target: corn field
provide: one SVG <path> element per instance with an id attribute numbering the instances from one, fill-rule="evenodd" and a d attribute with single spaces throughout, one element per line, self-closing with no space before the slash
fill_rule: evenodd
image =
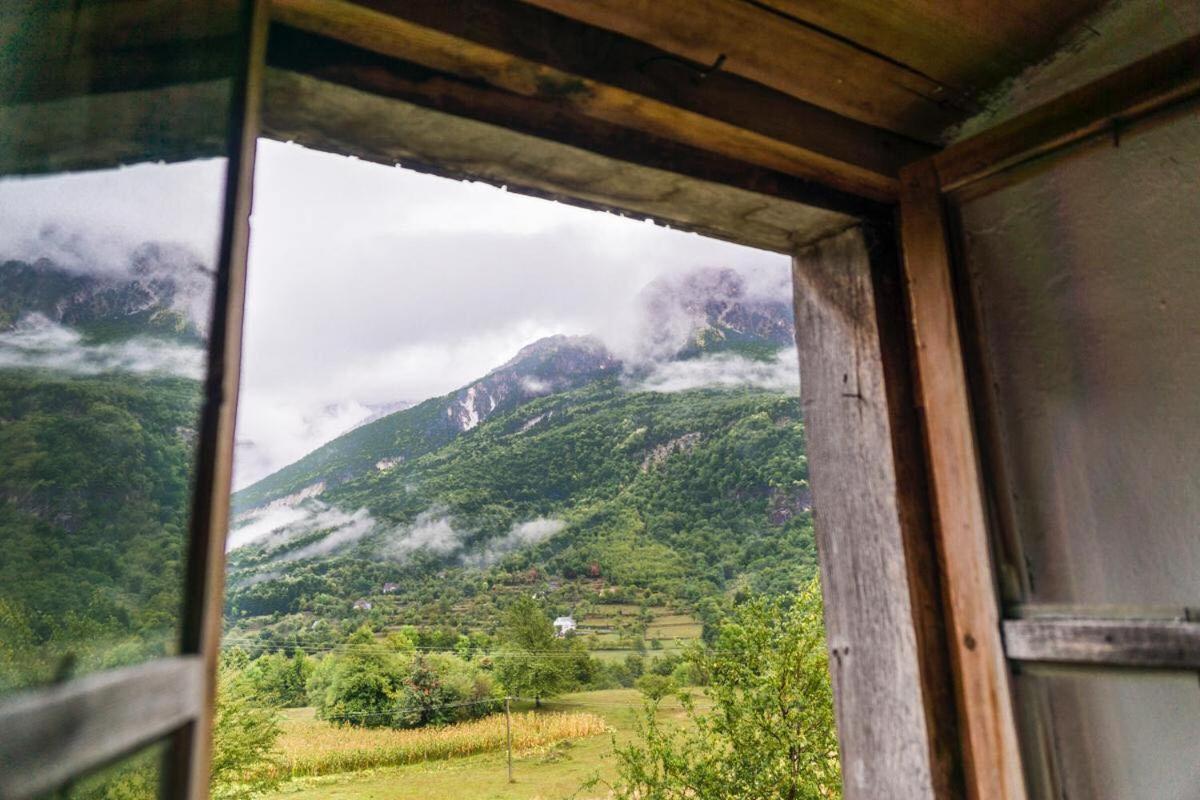
<path id="1" fill-rule="evenodd" d="M 278 743 L 282 756 L 277 763 L 273 777 L 284 778 L 307 777 L 452 758 L 506 749 L 505 714 L 497 714 L 478 720 L 440 727 L 409 730 L 371 729 L 334 725 L 311 718 L 287 720 Z M 563 740 L 599 735 L 610 730 L 601 716 L 589 713 L 543 713 L 525 712 L 512 714 L 513 751 L 533 749 Z"/>

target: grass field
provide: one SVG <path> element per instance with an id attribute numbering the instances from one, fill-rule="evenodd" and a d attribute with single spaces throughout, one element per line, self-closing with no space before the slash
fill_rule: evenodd
<path id="1" fill-rule="evenodd" d="M 603 721 L 611 734 L 588 735 L 520 749 L 514 757 L 514 783 L 508 784 L 504 750 L 403 766 L 374 768 L 345 773 L 291 780 L 271 796 L 270 800 L 562 800 L 597 800 L 609 794 L 602 784 L 587 792 L 579 789 L 590 778 L 610 779 L 616 774 L 611 753 L 613 738 L 622 743 L 631 737 L 644 701 L 636 690 L 611 690 L 568 695 L 547 704 L 541 713 L 522 707 L 522 712 L 547 717 L 564 714 L 593 716 Z M 294 748 L 303 725 L 322 725 L 338 734 L 342 731 L 312 720 L 310 713 L 293 713 L 285 722 L 285 746 Z M 660 714 L 666 721 L 680 722 L 685 718 L 677 700 L 671 697 L 662 703 Z M 422 734 L 417 731 L 384 733 Z"/>

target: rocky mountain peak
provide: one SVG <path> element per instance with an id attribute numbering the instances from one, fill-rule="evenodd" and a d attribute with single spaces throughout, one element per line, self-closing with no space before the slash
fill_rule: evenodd
<path id="1" fill-rule="evenodd" d="M 775 297 L 761 296 L 751 291 L 742 275 L 732 268 L 701 268 L 682 275 L 658 279 L 644 289 L 640 297 L 644 329 L 642 337 L 653 357 L 685 357 L 703 351 L 719 350 L 728 345 L 755 341 L 772 346 L 787 346 L 794 340 L 794 322 L 792 310 L 788 303 Z"/>

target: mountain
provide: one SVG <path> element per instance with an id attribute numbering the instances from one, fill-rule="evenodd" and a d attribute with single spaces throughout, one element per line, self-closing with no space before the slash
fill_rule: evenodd
<path id="1" fill-rule="evenodd" d="M 646 287 L 635 352 L 621 360 L 595 338 L 556 336 L 535 342 L 477 381 L 350 432 L 234 496 L 237 519 L 226 608 L 232 624 L 280 634 L 323 621 L 353 620 L 353 602 L 385 591 L 388 624 L 445 625 L 469 631 L 490 624 L 506 591 L 530 586 L 568 607 L 586 597 L 653 597 L 690 606 L 739 587 L 766 592 L 791 589 L 815 569 L 803 427 L 796 393 L 718 383 L 675 391 L 655 391 L 655 374 L 692 365 L 723 373 L 766 360 L 796 372 L 785 352 L 794 337 L 789 304 L 776 298 L 754 296 L 732 270 L 706 270 Z"/>
<path id="2" fill-rule="evenodd" d="M 732 269 L 700 269 L 673 280 L 657 280 L 641 292 L 637 355 L 627 364 L 594 337 L 550 336 L 524 347 L 512 359 L 480 379 L 457 390 L 360 427 L 324 445 L 298 461 L 238 492 L 233 499 L 235 516 L 271 503 L 287 504 L 314 496 L 373 469 L 387 469 L 435 450 L 492 417 L 503 414 L 537 398 L 574 389 L 609 375 L 643 376 L 664 360 L 689 359 L 712 353 L 729 352 L 765 359 L 795 342 L 791 306 L 782 300 L 748 295 L 743 278 Z"/>
<path id="3" fill-rule="evenodd" d="M 330 488 L 374 470 L 386 470 L 440 448 L 482 422 L 540 396 L 581 386 L 618 369 L 620 364 L 598 341 L 584 337 L 552 336 L 523 348 L 514 358 L 482 378 L 447 395 L 431 399 L 352 430 L 288 466 L 237 493 L 234 497 L 234 515 L 272 503 L 286 505 L 304 498 L 318 496 Z"/>
<path id="4" fill-rule="evenodd" d="M 81 271 L 69 269 L 44 258 L 31 262 L 11 260 L 0 263 L 0 332 L 13 330 L 24 316 L 38 315 L 86 334 L 95 341 L 147 335 L 169 336 L 200 343 L 206 329 L 212 281 L 211 271 L 191 252 L 181 247 L 160 243 L 144 243 L 133 251 L 125 269 L 110 271 Z"/>
<path id="5" fill-rule="evenodd" d="M 176 640 L 201 388 L 199 381 L 211 275 L 192 254 L 170 245 L 146 244 L 136 249 L 123 269 L 83 271 L 46 260 L 0 262 L 0 507 L 0 673 L 0 691 L 104 667 L 120 665 L 171 652 Z"/>

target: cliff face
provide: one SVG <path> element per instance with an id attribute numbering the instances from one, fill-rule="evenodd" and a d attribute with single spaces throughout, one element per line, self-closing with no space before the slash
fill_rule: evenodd
<path id="1" fill-rule="evenodd" d="M 159 335 L 199 341 L 206 335 L 211 298 L 212 274 L 195 255 L 182 248 L 149 242 L 135 249 L 124 271 L 83 271 L 68 269 L 46 259 L 29 262 L 10 260 L 0 264 L 0 332 L 12 329 L 24 318 L 36 314 L 58 324 L 70 327 L 97 338 L 107 340 L 149 335 Z"/>

